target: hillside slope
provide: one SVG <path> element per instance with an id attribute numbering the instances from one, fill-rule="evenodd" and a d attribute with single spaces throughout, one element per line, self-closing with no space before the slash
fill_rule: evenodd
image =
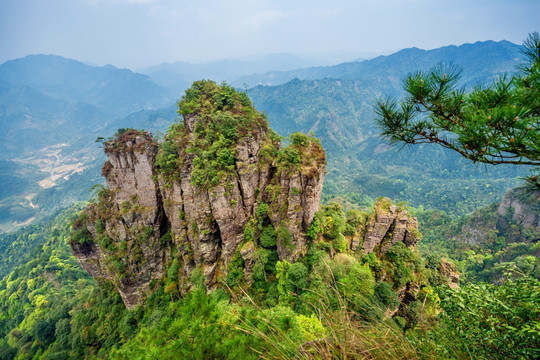
<path id="1" fill-rule="evenodd" d="M 529 331 L 539 319 L 538 280 L 526 277 L 505 282 L 502 286 L 474 285 L 458 288 L 459 275 L 448 260 L 434 256 L 423 258 L 415 246 L 421 237 L 416 219 L 408 214 L 404 204 L 395 205 L 387 198 L 380 198 L 369 213 L 356 210 L 344 212 L 339 204 L 322 205 L 317 212 L 324 171 L 324 150 L 315 138 L 298 133 L 292 134 L 283 148 L 263 116 L 254 109 L 245 94 L 207 81 L 196 82 L 179 104 L 184 120 L 173 124 L 159 145 L 148 132 L 124 129 L 103 143 L 109 159 L 101 169 L 109 187 L 99 189 L 98 198 L 76 217 L 71 208 L 46 225 L 20 231 L 11 238 L 0 237 L 0 249 L 8 259 L 0 268 L 5 277 L 0 280 L 0 357 L 12 360 L 21 358 L 62 359 L 228 358 L 259 359 L 262 353 L 269 358 L 331 358 L 344 352 L 355 358 L 424 358 L 439 359 L 493 356 L 497 358 L 529 357 L 538 354 L 538 335 Z M 79 263 L 98 281 L 90 280 L 68 252 L 68 242 Z"/>

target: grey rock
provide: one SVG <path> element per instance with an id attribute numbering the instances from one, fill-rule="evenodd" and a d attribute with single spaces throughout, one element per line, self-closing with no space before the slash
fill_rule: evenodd
<path id="1" fill-rule="evenodd" d="M 276 159 L 261 158 L 261 147 L 269 144 L 280 150 L 280 143 L 271 139 L 267 128 L 262 125 L 236 143 L 234 170 L 227 170 L 217 185 L 197 185 L 192 182 L 194 154 L 185 150 L 195 138 L 193 132 L 199 116 L 192 114 L 184 117 L 185 134 L 176 153 L 182 160 L 174 176 L 159 175 L 156 163 L 158 145 L 148 132 L 129 131 L 106 143 L 105 152 L 109 159 L 103 170 L 109 190 L 107 198 L 86 208 L 86 226 L 93 236 L 94 242 L 84 248 L 73 246 L 72 250 L 81 265 L 95 278 L 111 281 L 115 285 L 128 309 L 144 302 L 151 281 L 164 277 L 173 259 L 172 247 L 177 250 L 174 255 L 179 265 L 177 285 L 181 292 L 189 289 L 191 272 L 197 267 L 201 270 L 209 290 L 227 276 L 228 266 L 235 252 L 239 250 L 245 262 L 245 275 L 251 275 L 257 238 L 248 246 L 243 244 L 245 227 L 250 219 L 255 219 L 256 204 L 267 203 L 270 209 L 268 221 L 279 233 L 277 250 L 279 259 L 293 261 L 307 251 L 306 233 L 318 208 L 324 179 L 325 155 L 319 144 L 301 151 L 302 165 L 288 168 L 276 163 Z M 104 223 L 105 234 L 98 234 L 95 228 L 98 220 Z M 106 247 L 102 237 L 106 235 L 111 239 Z"/>
<path id="2" fill-rule="evenodd" d="M 395 205 L 390 205 L 390 199 L 385 198 L 374 204 L 374 211 L 368 223 L 364 239 L 363 248 L 364 255 L 376 250 L 381 254 L 386 253 L 392 246 L 401 241 L 410 248 L 414 249 L 419 237 L 418 226 L 418 222 L 416 218 L 407 216 L 407 212 L 403 210 L 398 212 Z"/>

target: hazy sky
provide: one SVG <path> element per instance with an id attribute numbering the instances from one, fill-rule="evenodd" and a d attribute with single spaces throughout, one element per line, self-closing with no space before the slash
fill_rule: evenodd
<path id="1" fill-rule="evenodd" d="M 530 31 L 540 31 L 540 0 L 453 0 L 449 1 L 427 0 L 267 0 L 175 0 L 0 0 L 0 62 L 34 53 L 56 54 L 100 65 L 108 64 L 135 69 L 164 62 L 185 61 L 197 62 L 267 53 L 292 53 L 300 55 L 325 55 L 334 54 L 353 58 L 375 53 L 384 53 L 412 46 L 429 49 L 446 45 L 487 40 L 508 40 L 520 44 Z"/>

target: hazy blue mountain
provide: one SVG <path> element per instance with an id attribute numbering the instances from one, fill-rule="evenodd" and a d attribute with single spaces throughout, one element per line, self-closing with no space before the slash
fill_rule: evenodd
<path id="1" fill-rule="evenodd" d="M 105 109 L 119 116 L 126 115 L 134 111 L 145 109 L 159 108 L 168 105 L 174 98 L 169 90 L 152 82 L 148 75 L 138 74 L 126 69 L 119 69 L 111 65 L 100 67 L 89 66 L 78 61 L 53 55 L 30 55 L 23 58 L 8 61 L 0 66 L 0 84 L 12 87 L 19 86 L 27 86 L 52 98 L 56 98 L 79 101 Z"/>
<path id="2" fill-rule="evenodd" d="M 88 200 L 93 194 L 89 191 L 93 185 L 102 183 L 101 168 L 105 159 L 101 149 L 95 141 L 98 136 L 108 137 L 113 135 L 118 129 L 128 127 L 164 133 L 166 129 L 177 116 L 175 104 L 167 108 L 155 110 L 142 110 L 131 114 L 121 119 L 113 119 L 94 129 L 88 129 L 86 134 L 72 130 L 72 138 L 67 140 L 68 132 L 64 138 L 67 142 L 64 146 L 51 145 L 36 149 L 14 158 L 14 161 L 0 160 L 0 174 L 3 184 L 0 194 L 0 232 L 12 230 L 17 226 L 47 215 L 53 211 L 69 206 L 75 202 Z M 51 136 L 48 141 L 55 140 Z M 61 140 L 60 134 L 56 140 Z"/>
<path id="3" fill-rule="evenodd" d="M 186 62 L 165 63 L 140 70 L 141 72 L 150 76 L 154 82 L 167 87 L 175 92 L 178 97 L 182 95 L 184 90 L 191 86 L 192 82 L 201 79 L 211 79 L 219 83 L 223 81 L 230 83 L 238 83 L 240 88 L 244 85 L 235 80 L 246 75 L 271 71 L 284 71 L 328 63 L 328 60 L 309 59 L 289 54 L 270 54 L 265 55 L 252 56 L 236 59 L 230 59 L 204 63 L 194 64 Z"/>
<path id="4" fill-rule="evenodd" d="M 313 130 L 321 140 L 326 150 L 332 153 L 340 153 L 349 151 L 353 145 L 370 136 L 376 136 L 376 131 L 373 120 L 373 100 L 382 95 L 386 87 L 383 82 L 380 87 L 370 81 L 325 79 L 319 80 L 302 80 L 295 79 L 287 83 L 275 86 L 258 86 L 248 90 L 248 94 L 257 108 L 266 112 L 273 129 L 283 135 L 296 131 L 308 132 Z"/>
<path id="5" fill-rule="evenodd" d="M 464 67 L 463 76 L 466 80 L 465 85 L 470 86 L 494 77 L 505 71 L 512 71 L 519 62 L 521 46 L 505 41 L 485 41 L 472 44 L 465 44 L 458 46 L 452 45 L 430 50 L 424 50 L 416 48 L 408 48 L 386 56 L 380 56 L 369 60 L 344 63 L 333 66 L 312 67 L 288 71 L 277 71 L 241 77 L 232 84 L 239 86 L 246 84 L 251 87 L 258 85 L 278 85 L 296 78 L 303 80 L 308 80 L 329 78 L 340 79 L 358 79 L 389 82 L 395 86 L 399 86 L 401 80 L 407 73 L 417 70 L 426 70 L 440 62 L 452 62 Z"/>
<path id="6" fill-rule="evenodd" d="M 102 181 L 100 173 L 103 156 L 95 141 L 98 136 L 109 137 L 120 127 L 138 127 L 152 130 L 165 129 L 175 116 L 175 101 L 169 90 L 152 82 L 148 76 L 110 66 L 100 67 L 89 66 L 77 61 L 50 55 L 34 55 L 0 64 L 0 131 L 3 135 L 0 144 L 0 174 L 3 180 L 3 187 L 0 193 L 0 230 L 11 229 L 14 225 L 26 223 L 35 217 L 89 197 L 88 189 L 94 184 Z M 159 114 L 164 112 L 168 120 L 166 124 Z M 149 109 L 164 109 L 155 111 Z"/>
<path id="7" fill-rule="evenodd" d="M 98 125 L 94 122 L 79 129 L 58 127 L 57 137 L 52 136 L 53 131 L 49 132 L 47 137 L 42 143 L 43 147 L 32 148 L 25 140 L 33 137 L 37 142 L 39 131 L 30 135 L 27 131 L 18 129 L 12 133 L 26 134 L 27 138 L 23 138 L 19 147 L 21 154 L 15 155 L 17 149 L 15 141 L 10 142 L 14 161 L 0 160 L 0 176 L 4 185 L 0 191 L 0 232 L 10 230 L 35 218 L 41 218 L 56 210 L 69 206 L 75 202 L 88 200 L 93 195 L 88 191 L 95 184 L 102 183 L 101 170 L 105 158 L 95 139 L 100 136 L 107 137 L 111 136 L 120 128 L 129 127 L 163 133 L 177 117 L 177 108 L 174 104 L 166 108 L 155 110 L 142 110 L 121 118 L 99 118 L 104 122 Z M 62 146 L 53 141 L 66 141 Z M 79 109 L 81 116 L 85 113 L 84 109 Z M 46 123 L 37 124 L 44 127 Z M 0 144 L 4 145 L 4 139 Z M 93 124 L 94 128 L 89 128 Z"/>
<path id="8" fill-rule="evenodd" d="M 28 153 L 53 144 L 71 142 L 80 136 L 103 127 L 104 121 L 114 116 L 111 111 L 81 101 L 51 97 L 25 85 L 16 85 L 11 88 L 0 88 L 0 130 L 3 136 L 0 146 L 0 159 L 9 159 L 22 156 Z"/>
<path id="9" fill-rule="evenodd" d="M 379 141 L 373 119 L 374 100 L 386 94 L 399 94 L 402 76 L 417 69 L 424 69 L 440 61 L 452 61 L 464 66 L 463 85 L 486 82 L 505 71 L 511 72 L 519 61 L 519 46 L 505 41 L 499 42 L 488 41 L 431 50 L 405 49 L 389 56 L 326 67 L 317 67 L 265 75 L 285 79 L 293 76 L 306 79 L 289 81 L 278 86 L 258 86 L 247 90 L 257 108 L 267 112 L 272 127 L 284 135 L 297 130 L 305 132 L 314 130 L 328 153 L 329 173 L 325 192 L 326 196 L 361 194 L 373 197 L 384 195 L 452 210 L 457 206 L 465 212 L 490 201 L 499 199 L 505 189 L 518 183 L 516 170 L 505 168 L 490 169 L 489 173 L 475 168 L 455 155 L 428 148 L 413 148 L 397 153 Z M 0 198 L 0 231 L 25 223 L 54 209 L 89 197 L 88 188 L 101 181 L 100 170 L 103 159 L 101 151 L 94 140 L 99 136 L 109 137 L 118 129 L 127 127 L 163 131 L 177 118 L 175 101 L 181 97 L 182 91 L 172 92 L 152 82 L 149 76 L 109 66 L 95 67 L 72 60 L 50 55 L 34 55 L 0 64 L 0 130 L 3 135 L 0 145 L 0 173 L 5 181 Z M 262 70 L 302 66 L 304 60 L 284 55 L 194 65 L 182 63 L 160 65 L 145 70 L 156 78 L 161 73 L 164 79 L 181 87 L 201 78 L 230 79 L 241 74 Z"/>
<path id="10" fill-rule="evenodd" d="M 463 66 L 462 85 L 468 87 L 478 84 L 485 84 L 506 72 L 512 72 L 521 60 L 520 47 L 506 41 L 498 42 L 489 41 L 425 51 L 417 49 L 407 49 L 394 54 L 359 63 L 342 64 L 332 67 L 301 70 L 305 76 L 320 76 L 324 79 L 304 80 L 294 79 L 286 83 L 274 86 L 257 86 L 247 91 L 257 108 L 267 113 L 271 126 L 279 133 L 284 136 L 296 130 L 305 132 L 314 131 L 327 151 L 329 172 L 325 186 L 325 195 L 332 196 L 355 193 L 366 194 L 372 197 L 389 196 L 397 200 L 406 200 L 418 206 L 434 207 L 452 212 L 468 213 L 479 206 L 500 200 L 506 191 L 520 183 L 519 177 L 528 175 L 528 169 L 516 167 L 477 167 L 457 154 L 434 146 L 411 147 L 400 150 L 391 148 L 379 139 L 375 121 L 374 104 L 379 97 L 402 94 L 401 81 L 406 74 L 445 61 L 457 63 Z"/>

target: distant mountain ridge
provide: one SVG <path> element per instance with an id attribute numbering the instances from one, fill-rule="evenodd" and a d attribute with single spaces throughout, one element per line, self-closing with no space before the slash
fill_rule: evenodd
<path id="1" fill-rule="evenodd" d="M 25 224 L 38 214 L 60 206 L 67 206 L 73 202 L 88 199 L 88 188 L 100 180 L 96 161 L 101 155 L 94 141 L 98 136 L 111 136 L 119 127 L 143 125 L 150 130 L 167 128 L 160 119 L 159 114 L 166 112 L 170 122 L 174 117 L 174 110 L 171 117 L 166 107 L 174 104 L 175 98 L 170 90 L 154 83 L 148 76 L 109 65 L 101 67 L 90 66 L 74 60 L 52 55 L 30 55 L 23 58 L 8 61 L 0 65 L 0 131 L 3 135 L 0 144 L 0 175 L 3 181 L 3 190 L 0 199 L 0 232 L 6 223 Z M 146 113 L 131 118 L 129 126 L 124 120 L 129 114 Z M 147 122 L 152 119 L 154 124 Z"/>
<path id="2" fill-rule="evenodd" d="M 380 56 L 373 59 L 356 62 L 348 62 L 332 66 L 313 67 L 287 71 L 278 71 L 241 77 L 233 83 L 237 85 L 246 84 L 250 87 L 261 85 L 278 85 L 296 78 L 303 80 L 311 80 L 329 78 L 335 79 L 376 80 L 386 79 L 398 86 L 404 74 L 416 70 L 425 70 L 442 61 L 455 63 L 464 67 L 463 77 L 467 80 L 467 85 L 473 85 L 487 77 L 493 78 L 502 72 L 513 68 L 519 63 L 521 46 L 505 40 L 497 42 L 491 40 L 472 44 L 452 45 L 430 50 L 424 50 L 416 48 L 407 48 L 386 56 Z M 498 61 L 493 61 L 494 57 Z"/>
<path id="3" fill-rule="evenodd" d="M 452 212 L 466 213 L 500 200 L 506 191 L 520 183 L 519 176 L 526 176 L 527 169 L 512 167 L 476 167 L 453 152 L 427 146 L 417 147 L 406 147 L 398 151 L 383 143 L 378 136 L 379 131 L 375 123 L 374 107 L 377 99 L 403 95 L 402 80 L 407 74 L 427 69 L 441 62 L 450 62 L 462 66 L 463 70 L 460 86 L 470 89 L 477 85 L 486 85 L 505 73 L 513 73 L 522 60 L 521 47 L 506 41 L 497 42 L 489 41 L 457 46 L 451 46 L 427 51 L 414 48 L 402 50 L 394 54 L 360 62 L 339 64 L 335 66 L 304 69 L 290 72 L 266 74 L 272 83 L 294 78 L 278 85 L 259 85 L 248 89 L 248 94 L 257 108 L 265 111 L 272 127 L 281 135 L 285 136 L 293 131 L 314 131 L 328 153 L 328 175 L 323 194 L 332 197 L 344 195 L 358 199 L 358 195 L 367 194 L 371 197 L 388 196 L 397 201 L 405 200 L 416 206 L 422 205 Z"/>
<path id="4" fill-rule="evenodd" d="M 346 150 L 356 142 L 364 139 L 366 135 L 376 136 L 377 132 L 374 121 L 373 105 L 376 99 L 390 95 L 395 96 L 402 94 L 402 80 L 407 74 L 419 71 L 425 71 L 442 62 L 455 64 L 462 67 L 461 85 L 468 88 L 489 83 L 505 73 L 512 73 L 521 60 L 521 46 L 505 41 L 488 41 L 456 46 L 448 46 L 432 50 L 423 50 L 416 48 L 403 49 L 393 54 L 359 62 L 342 63 L 334 66 L 305 68 L 284 72 L 277 72 L 251 76 L 252 80 L 259 76 L 272 85 L 259 85 L 248 88 L 248 93 L 257 107 L 267 112 L 272 125 L 282 136 L 294 130 L 307 131 L 314 130 L 321 138 L 326 149 L 338 148 Z M 327 127 L 335 133 L 330 135 L 326 130 L 320 132 Z M 249 81 L 249 76 L 237 81 Z M 324 122 L 332 122 L 330 126 Z"/>
<path id="5" fill-rule="evenodd" d="M 29 55 L 23 58 L 8 61 L 0 65 L 0 83 L 5 87 L 28 86 L 50 97 L 80 101 L 105 109 L 118 116 L 124 116 L 137 110 L 161 108 L 169 104 L 174 98 L 169 89 L 156 84 L 146 75 L 135 73 L 127 69 L 119 69 L 111 65 L 100 67 L 89 66 L 78 61 L 54 55 Z"/>
<path id="6" fill-rule="evenodd" d="M 211 79 L 219 83 L 225 81 L 232 83 L 241 77 L 249 74 L 264 73 L 268 71 L 285 71 L 312 66 L 319 65 L 328 64 L 328 61 L 322 60 L 312 60 L 290 54 L 268 54 L 234 59 L 229 59 L 214 61 L 206 63 L 195 63 L 183 62 L 165 63 L 153 66 L 141 70 L 139 71 L 150 76 L 152 80 L 161 85 L 166 86 L 179 95 L 186 89 L 190 87 L 192 82 L 201 79 Z M 238 88 L 243 88 L 244 84 L 239 84 Z"/>

